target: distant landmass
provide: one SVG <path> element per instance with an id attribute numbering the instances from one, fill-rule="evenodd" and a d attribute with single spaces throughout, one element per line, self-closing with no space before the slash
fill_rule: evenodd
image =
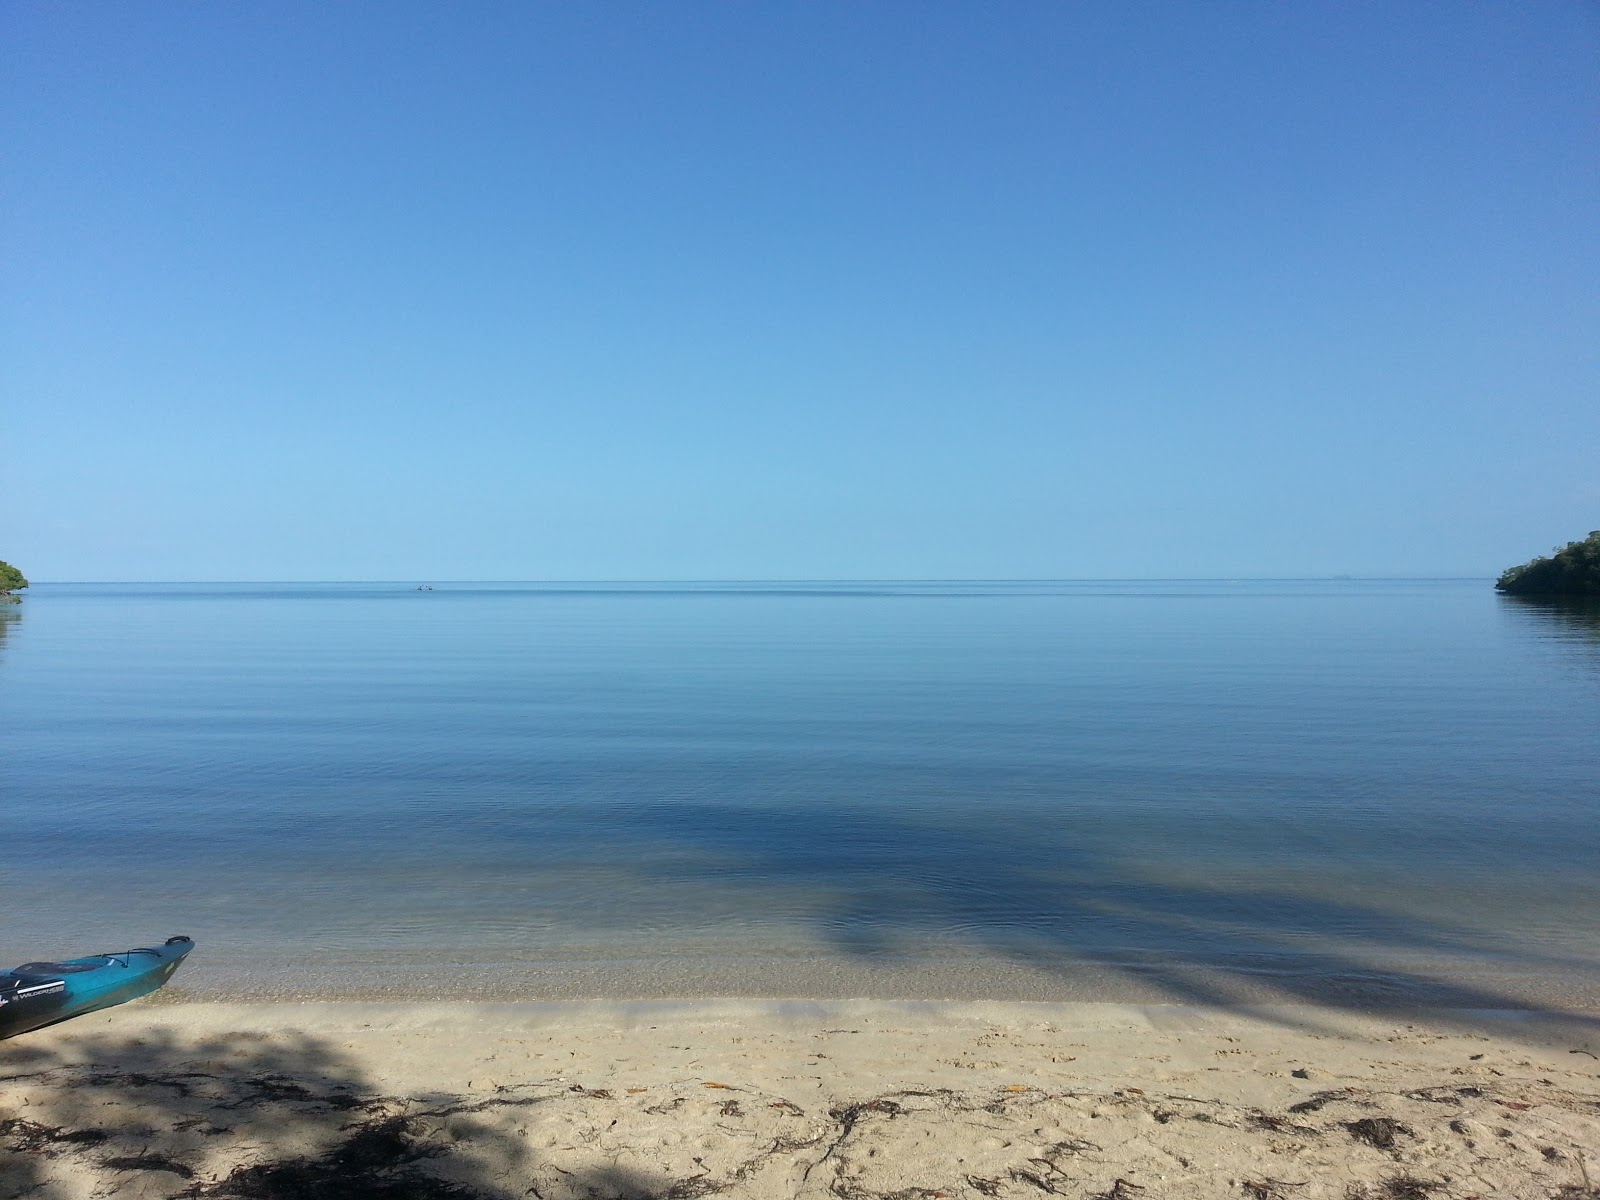
<path id="1" fill-rule="evenodd" d="M 0 603 L 15 603 L 20 599 L 11 593 L 28 588 L 29 583 L 20 570 L 6 562 L 0 560 Z"/>
<path id="2" fill-rule="evenodd" d="M 1600 529 L 1591 532 L 1585 540 L 1572 542 L 1552 554 L 1506 570 L 1497 581 L 1496 588 L 1510 594 L 1534 596 L 1600 596 Z"/>

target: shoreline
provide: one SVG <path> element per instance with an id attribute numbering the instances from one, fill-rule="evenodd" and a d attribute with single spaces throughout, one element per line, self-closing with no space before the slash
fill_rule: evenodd
<path id="1" fill-rule="evenodd" d="M 1454 1030 L 1473 1023 L 1515 1039 L 1517 1030 L 1529 1039 L 1565 1039 L 1600 1056 L 1600 1009 L 1553 1007 L 1399 1007 L 1393 1010 L 1312 1003 L 1195 1004 L 1172 1001 L 1147 1002 L 938 997 L 909 998 L 733 995 L 557 998 L 370 997 L 283 997 L 261 1000 L 190 996 L 172 984 L 140 1000 L 71 1020 L 67 1026 L 98 1020 L 113 1024 L 118 1014 L 140 1013 L 142 1022 L 210 1028 L 233 1018 L 273 1026 L 306 1020 L 336 1023 L 366 1014 L 404 1022 L 468 1015 L 475 1020 L 502 1019 L 531 1026 L 579 1023 L 627 1028 L 649 1021 L 720 1023 L 738 1021 L 777 1023 L 838 1020 L 850 1017 L 898 1018 L 948 1024 L 1002 1021 L 1037 1021 L 1044 1025 L 1098 1027 L 1107 1022 L 1164 1028 L 1180 1025 L 1197 1028 L 1235 1024 L 1268 1025 L 1333 1036 L 1366 1037 L 1396 1027 L 1432 1027 Z"/>
<path id="2" fill-rule="evenodd" d="M 582 1197 L 949 1198 L 1070 1196 L 1279 1198 L 1584 1197 L 1584 1172 L 1600 1177 L 1600 1013 L 1446 1010 L 1401 1017 L 1306 1005 L 1242 1007 L 1075 1002 L 695 999 L 671 1001 L 200 1002 L 160 995 L 0 1044 L 0 1196 L 35 1187 L 52 1197 L 222 1195 L 250 1180 L 254 1196 Z M 321 1178 L 336 1191 L 305 1190 Z"/>
<path id="3" fill-rule="evenodd" d="M 414 1003 L 441 1000 L 468 1002 L 659 1001 L 711 998 L 978 1002 L 990 1000 L 1049 1003 L 1186 1004 L 1207 1007 L 1309 1005 L 1358 1011 L 1418 1011 L 1444 1009 L 1600 1011 L 1600 964 L 1586 958 L 1528 963 L 1483 957 L 1366 958 L 1329 969 L 1286 958 L 1276 962 L 1099 961 L 1083 958 L 1021 962 L 984 954 L 960 958 L 902 957 L 862 961 L 840 956 L 630 956 L 458 961 L 348 958 L 341 961 L 258 955 L 248 959 L 203 957 L 186 965 L 166 991 L 186 999 L 211 1002 L 340 1001 Z"/>

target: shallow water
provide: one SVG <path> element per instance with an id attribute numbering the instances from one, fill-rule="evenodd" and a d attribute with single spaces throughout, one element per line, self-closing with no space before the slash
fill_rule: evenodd
<path id="1" fill-rule="evenodd" d="M 1477 581 L 590 585 L 36 585 L 0 622 L 0 719 L 5 748 L 0 836 L 9 873 L 0 962 L 117 947 L 184 931 L 200 941 L 183 979 L 194 994 L 621 996 L 720 994 L 1319 1002 L 1492 1008 L 1532 1002 L 1600 1006 L 1600 614 L 1506 600 Z"/>

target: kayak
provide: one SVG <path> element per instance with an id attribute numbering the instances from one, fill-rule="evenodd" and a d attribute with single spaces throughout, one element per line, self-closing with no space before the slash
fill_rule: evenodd
<path id="1" fill-rule="evenodd" d="M 157 948 L 141 947 L 118 953 L 94 955 L 57 962 L 32 962 L 0 973 L 0 1040 L 143 996 L 163 986 L 195 944 L 192 939 L 176 935 Z"/>

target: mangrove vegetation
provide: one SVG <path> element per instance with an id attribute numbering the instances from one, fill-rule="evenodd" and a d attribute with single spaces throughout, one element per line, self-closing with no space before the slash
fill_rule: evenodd
<path id="1" fill-rule="evenodd" d="M 20 599 L 12 593 L 28 588 L 29 583 L 20 570 L 6 562 L 0 560 L 0 603 L 15 603 Z"/>
<path id="2" fill-rule="evenodd" d="M 1531 596 L 1600 596 L 1600 530 L 1595 530 L 1582 541 L 1574 541 L 1546 556 L 1506 570 L 1497 581 L 1496 588 L 1509 594 Z"/>

